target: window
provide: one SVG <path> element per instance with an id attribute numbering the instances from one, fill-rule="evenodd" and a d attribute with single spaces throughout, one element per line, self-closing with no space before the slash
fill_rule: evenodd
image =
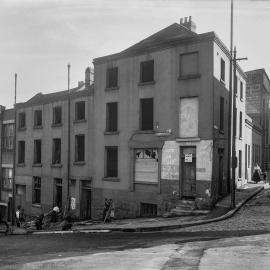
<path id="1" fill-rule="evenodd" d="M 40 110 L 35 110 L 34 113 L 34 125 L 35 127 L 39 127 L 42 126 L 42 111 Z"/>
<path id="2" fill-rule="evenodd" d="M 20 112 L 22 113 L 19 113 L 18 117 L 19 117 L 18 121 L 18 125 L 19 129 L 22 129 L 26 127 L 26 116 L 25 112 Z"/>
<path id="3" fill-rule="evenodd" d="M 158 150 L 156 149 L 147 148 L 145 149 L 136 149 L 135 152 L 135 181 L 138 182 L 142 182 L 157 183 L 158 181 Z"/>
<path id="4" fill-rule="evenodd" d="M 224 98 L 222 97 L 220 97 L 220 124 L 219 128 L 220 126 L 220 131 L 224 131 Z"/>
<path id="5" fill-rule="evenodd" d="M 25 141 L 18 141 L 18 164 L 24 164 L 25 162 Z"/>
<path id="6" fill-rule="evenodd" d="M 154 80 L 154 60 L 151 60 L 147 61 L 141 62 L 141 78 L 141 83 L 149 82 L 153 82 Z"/>
<path id="7" fill-rule="evenodd" d="M 39 177 L 35 177 L 34 175 L 33 180 L 33 188 L 32 203 L 35 204 L 40 204 L 41 202 L 41 178 Z"/>
<path id="8" fill-rule="evenodd" d="M 238 165 L 239 170 L 238 175 L 240 179 L 242 176 L 242 152 L 243 151 L 239 150 L 239 167 Z"/>
<path id="9" fill-rule="evenodd" d="M 2 145 L 4 150 L 13 150 L 13 146 L 14 132 L 14 124 L 4 124 L 3 127 L 3 141 Z"/>
<path id="10" fill-rule="evenodd" d="M 41 140 L 34 140 L 34 164 L 41 164 Z"/>
<path id="11" fill-rule="evenodd" d="M 111 68 L 107 69 L 107 88 L 111 88 L 119 86 L 118 85 L 118 67 L 113 67 L 115 68 Z"/>
<path id="12" fill-rule="evenodd" d="M 148 98 L 144 99 L 141 99 L 140 102 L 140 129 L 143 130 L 153 130 L 153 109 L 153 98 Z"/>
<path id="13" fill-rule="evenodd" d="M 12 190 L 12 170 L 14 169 L 10 168 L 2 168 L 2 181 L 1 186 L 3 189 L 7 189 Z"/>
<path id="14" fill-rule="evenodd" d="M 242 138 L 242 112 L 240 112 L 239 117 L 239 137 Z"/>
<path id="15" fill-rule="evenodd" d="M 76 135 L 75 138 L 75 162 L 81 162 L 85 161 L 85 136 L 83 135 Z"/>
<path id="16" fill-rule="evenodd" d="M 52 157 L 52 164 L 61 164 L 61 139 L 57 138 L 53 139 L 53 147 L 52 152 L 53 150 Z"/>
<path id="17" fill-rule="evenodd" d="M 235 93 L 234 93 L 237 97 L 238 91 L 238 78 L 239 77 L 235 76 L 234 85 L 234 89 Z"/>
<path id="18" fill-rule="evenodd" d="M 250 167 L 250 145 L 248 145 L 248 167 Z"/>
<path id="19" fill-rule="evenodd" d="M 220 76 L 220 80 L 224 82 L 225 82 L 225 63 L 224 59 L 221 58 L 221 63 Z"/>
<path id="20" fill-rule="evenodd" d="M 199 71 L 198 62 L 198 52 L 194 52 L 192 53 L 184 54 L 180 55 L 180 77 L 184 77 L 192 75 L 198 75 Z"/>
<path id="21" fill-rule="evenodd" d="M 118 106 L 117 102 L 112 102 L 114 103 L 107 103 L 106 106 L 106 131 L 110 132 L 114 132 L 117 131 L 118 127 Z"/>
<path id="22" fill-rule="evenodd" d="M 243 83 L 244 82 L 240 81 L 240 99 L 243 100 Z"/>
<path id="23" fill-rule="evenodd" d="M 253 143 L 252 148 L 252 163 L 255 163 L 255 146 Z"/>
<path id="24" fill-rule="evenodd" d="M 118 175 L 118 148 L 116 147 L 106 147 L 106 177 L 117 177 Z"/>
<path id="25" fill-rule="evenodd" d="M 58 107 L 54 107 L 53 110 L 53 123 L 54 125 L 61 124 L 62 122 L 62 109 L 59 105 Z"/>
<path id="26" fill-rule="evenodd" d="M 80 102 L 76 102 L 75 105 L 75 120 L 85 120 L 85 101 L 78 101 Z"/>

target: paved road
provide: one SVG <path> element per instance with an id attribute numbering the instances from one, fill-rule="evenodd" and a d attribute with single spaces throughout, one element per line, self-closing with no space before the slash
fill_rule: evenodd
<path id="1" fill-rule="evenodd" d="M 200 263 L 208 256 L 213 263 L 220 253 L 209 247 L 222 247 L 229 237 L 232 241 L 231 247 L 237 249 L 237 244 L 240 241 L 231 237 L 260 234 L 270 232 L 270 191 L 267 190 L 260 194 L 232 218 L 227 220 L 216 223 L 186 228 L 178 230 L 166 232 L 144 233 L 120 233 L 86 234 L 42 235 L 0 236 L 0 269 L 128 269 L 177 269 L 183 266 L 188 267 L 183 269 L 197 269 Z M 254 250 L 268 254 L 268 246 L 265 246 L 265 250 L 257 249 L 250 244 L 252 240 L 246 242 L 253 249 L 247 250 L 245 244 L 238 250 L 242 255 L 248 257 L 248 254 Z M 224 247 L 223 254 L 229 254 L 229 250 Z M 262 239 L 266 238 L 270 240 L 270 236 L 264 235 Z M 207 263 L 204 268 L 198 269 L 207 269 Z M 199 246 L 193 250 L 192 247 Z"/>

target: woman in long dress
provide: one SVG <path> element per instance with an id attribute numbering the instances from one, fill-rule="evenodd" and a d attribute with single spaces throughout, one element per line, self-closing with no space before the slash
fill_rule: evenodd
<path id="1" fill-rule="evenodd" d="M 261 179 L 260 177 L 261 175 L 261 170 L 258 164 L 259 163 L 256 163 L 253 170 L 253 175 L 252 180 L 257 183 L 262 180 Z"/>

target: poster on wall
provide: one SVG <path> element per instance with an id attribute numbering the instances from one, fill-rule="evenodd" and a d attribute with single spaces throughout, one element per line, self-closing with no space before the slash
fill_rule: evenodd
<path id="1" fill-rule="evenodd" d="M 71 210 L 75 210 L 76 208 L 76 198 L 72 197 L 71 198 Z"/>
<path id="2" fill-rule="evenodd" d="M 192 153 L 190 154 L 185 154 L 185 157 L 184 162 L 192 162 Z"/>

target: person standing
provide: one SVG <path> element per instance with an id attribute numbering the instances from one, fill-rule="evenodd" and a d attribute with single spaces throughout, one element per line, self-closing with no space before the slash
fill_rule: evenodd
<path id="1" fill-rule="evenodd" d="M 262 173 L 260 168 L 258 164 L 259 163 L 256 163 L 253 170 L 253 175 L 252 180 L 256 183 L 257 183 L 261 181 L 261 173 Z"/>
<path id="2" fill-rule="evenodd" d="M 20 227 L 21 223 L 20 221 L 21 215 L 21 207 L 19 204 L 17 207 L 17 210 L 15 214 L 16 219 L 16 223 L 17 227 Z"/>

